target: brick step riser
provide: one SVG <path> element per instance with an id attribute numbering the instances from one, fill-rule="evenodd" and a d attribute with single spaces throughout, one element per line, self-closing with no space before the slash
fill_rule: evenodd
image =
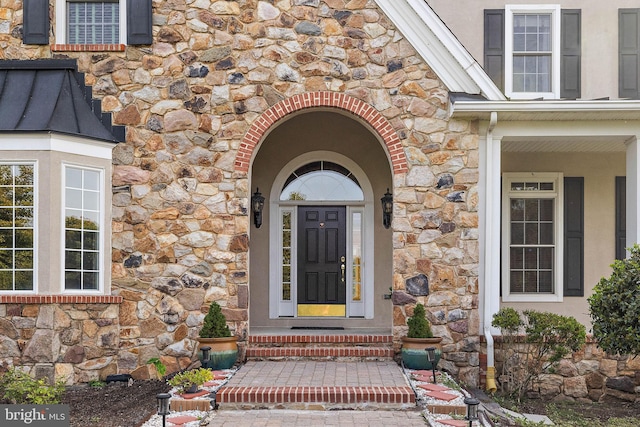
<path id="1" fill-rule="evenodd" d="M 246 357 L 250 359 L 263 358 L 329 358 L 366 358 L 389 359 L 393 358 L 394 354 L 393 349 L 389 348 L 369 347 L 342 347 L 338 348 L 332 347 L 317 348 L 297 347 L 285 347 L 257 348 L 249 347 L 246 352 Z"/>
<path id="2" fill-rule="evenodd" d="M 277 335 L 260 335 L 249 337 L 248 343 L 250 347 L 282 345 L 290 345 L 343 346 L 393 346 L 393 336 L 350 335 L 313 335 L 309 336 L 301 335 L 285 335 L 281 336 Z"/>

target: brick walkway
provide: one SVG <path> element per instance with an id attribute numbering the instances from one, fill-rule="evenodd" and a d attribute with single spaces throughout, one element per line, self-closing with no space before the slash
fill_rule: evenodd
<path id="1" fill-rule="evenodd" d="M 331 362 L 302 360 L 298 361 L 248 361 L 217 394 L 217 401 L 221 410 L 250 409 L 287 409 L 291 410 L 382 409 L 394 410 L 415 408 L 415 395 L 397 363 L 389 361 L 345 362 Z"/>
<path id="2" fill-rule="evenodd" d="M 209 424 L 209 427 L 217 426 L 240 427 L 297 427 L 304 426 L 308 427 L 323 426 L 355 427 L 370 426 L 397 426 L 408 427 L 419 426 L 423 427 L 427 424 L 420 412 L 416 410 L 408 411 L 318 411 L 268 410 L 226 411 L 218 411 L 213 419 Z"/>

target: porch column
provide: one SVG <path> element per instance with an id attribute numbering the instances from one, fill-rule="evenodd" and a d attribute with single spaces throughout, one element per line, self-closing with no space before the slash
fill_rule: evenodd
<path id="1" fill-rule="evenodd" d="M 479 301 L 480 309 L 481 331 L 485 326 L 486 319 L 490 319 L 492 314 L 496 313 L 500 308 L 499 299 L 500 273 L 501 199 L 501 139 L 493 136 L 490 129 L 485 136 L 481 136 L 479 141 L 480 157 L 480 169 L 479 214 L 480 228 L 479 232 L 480 246 L 480 264 L 479 268 L 480 278 Z"/>
<path id="2" fill-rule="evenodd" d="M 640 189 L 640 148 L 638 145 L 638 136 L 629 140 L 626 144 L 626 237 L 626 246 L 629 247 L 636 243 L 640 243 L 640 229 L 639 225 L 640 205 L 640 198 L 638 193 Z"/>

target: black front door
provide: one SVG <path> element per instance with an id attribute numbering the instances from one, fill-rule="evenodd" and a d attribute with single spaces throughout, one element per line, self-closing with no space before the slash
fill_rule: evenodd
<path id="1" fill-rule="evenodd" d="M 346 316 L 346 208 L 342 206 L 300 206 L 298 210 L 298 261 L 298 316 Z"/>

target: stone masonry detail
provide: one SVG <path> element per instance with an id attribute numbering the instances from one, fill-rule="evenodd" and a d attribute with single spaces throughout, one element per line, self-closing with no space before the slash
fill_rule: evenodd
<path id="1" fill-rule="evenodd" d="M 26 46 L 21 41 L 22 1 L 0 0 L 0 59 L 75 58 L 104 111 L 113 113 L 114 124 L 127 126 L 127 141 L 114 147 L 111 272 L 112 293 L 124 299 L 121 304 L 2 304 L 0 327 L 7 332 L 0 345 L 0 360 L 5 364 L 28 365 L 76 382 L 102 378 L 111 373 L 131 373 L 139 379 L 151 375 L 147 359 L 159 356 L 171 371 L 187 367 L 195 357 L 195 340 L 209 302 L 218 300 L 236 335 L 246 340 L 250 282 L 248 260 L 250 227 L 248 166 L 238 167 L 238 152 L 254 149 L 241 146 L 255 122 L 280 103 L 312 93 L 344 94 L 368 107 L 390 124 L 398 146 L 391 163 L 395 206 L 393 224 L 393 325 L 397 346 L 415 302 L 426 304 L 435 334 L 444 337 L 444 367 L 469 384 L 477 384 L 479 371 L 478 304 L 478 224 L 477 209 L 478 149 L 477 124 L 448 118 L 448 92 L 436 75 L 371 0 L 284 0 L 262 1 L 158 0 L 153 2 L 154 44 L 141 47 L 128 46 L 123 52 L 52 52 L 49 46 Z M 429 291 L 415 296 L 407 291 L 407 281 L 426 278 Z M 30 354 L 30 340 L 43 342 L 48 354 Z M 63 329 L 68 336 L 63 341 L 50 332 Z M 261 129 L 258 141 L 268 129 Z"/>

